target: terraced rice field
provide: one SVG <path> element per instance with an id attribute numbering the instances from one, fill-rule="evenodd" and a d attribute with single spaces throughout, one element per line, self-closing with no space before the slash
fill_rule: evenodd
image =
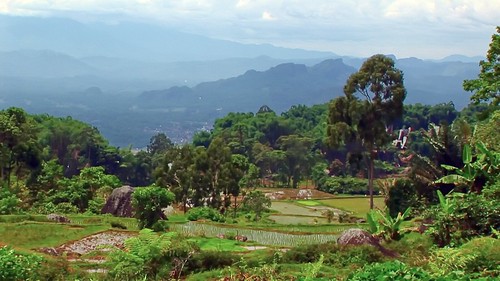
<path id="1" fill-rule="evenodd" d="M 366 215 L 370 210 L 369 197 L 339 197 L 341 198 L 319 200 L 323 205 L 343 210 L 352 213 L 352 215 L 359 217 L 366 217 Z M 375 209 L 385 209 L 384 197 L 374 197 L 374 203 Z"/>
<path id="2" fill-rule="evenodd" d="M 284 215 L 294 215 L 303 216 L 320 217 L 324 217 L 323 212 L 324 210 L 319 209 L 315 208 L 305 207 L 307 206 L 301 206 L 292 202 L 278 201 L 273 201 L 272 204 L 271 209 L 276 211 Z"/>
<path id="3" fill-rule="evenodd" d="M 274 214 L 269 216 L 269 220 L 270 219 L 279 224 L 289 225 L 298 224 L 322 224 L 327 223 L 327 222 L 326 218 L 318 217 L 305 216 L 289 215 Z"/>
<path id="4" fill-rule="evenodd" d="M 190 222 L 183 224 L 172 224 L 170 228 L 173 230 L 185 235 L 215 237 L 221 234 L 224 234 L 228 232 L 236 232 L 240 235 L 243 235 L 247 237 L 249 241 L 253 241 L 259 244 L 286 247 L 292 247 L 304 244 L 312 244 L 325 243 L 329 241 L 336 241 L 338 234 L 326 234 L 322 233 L 312 234 L 295 234 L 248 228 L 236 228 L 200 223 Z"/>

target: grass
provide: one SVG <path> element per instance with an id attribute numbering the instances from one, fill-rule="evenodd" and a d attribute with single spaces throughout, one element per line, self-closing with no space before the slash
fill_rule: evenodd
<path id="1" fill-rule="evenodd" d="M 195 242 L 199 246 L 201 250 L 206 251 L 224 251 L 239 252 L 248 251 L 244 248 L 240 246 L 241 242 L 233 240 L 223 239 L 218 238 L 200 237 L 192 238 L 188 240 Z"/>
<path id="2" fill-rule="evenodd" d="M 319 202 L 314 200 L 296 200 L 295 202 L 302 205 L 309 206 L 318 206 L 323 205 Z"/>
<path id="3" fill-rule="evenodd" d="M 296 201 L 292 202 L 280 201 L 273 201 L 271 206 L 271 210 L 275 210 L 284 215 L 294 215 L 303 216 L 324 217 L 321 210 L 316 210 L 312 208 L 305 207 L 294 203 Z"/>
<path id="4" fill-rule="evenodd" d="M 4 223 L 0 224 L 0 242 L 18 248 L 27 250 L 44 247 L 53 247 L 58 246 L 72 240 L 77 240 L 92 234 L 109 229 L 109 226 L 103 225 L 94 225 L 80 226 L 64 224 L 31 222 L 12 223 Z"/>
<path id="5" fill-rule="evenodd" d="M 329 199 L 319 200 L 323 205 L 328 206 L 350 212 L 355 216 L 360 217 L 366 217 L 366 215 L 370 210 L 369 201 L 369 197 L 343 197 L 341 198 Z M 385 209 L 384 197 L 374 197 L 374 203 L 375 209 Z"/>

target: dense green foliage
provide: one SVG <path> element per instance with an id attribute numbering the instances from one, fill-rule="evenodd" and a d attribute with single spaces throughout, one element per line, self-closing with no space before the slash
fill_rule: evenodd
<path id="1" fill-rule="evenodd" d="M 191 209 L 186 213 L 186 215 L 188 220 L 193 221 L 199 220 L 202 219 L 208 220 L 216 222 L 224 222 L 226 218 L 215 209 L 208 207 L 196 207 Z"/>
<path id="2" fill-rule="evenodd" d="M 24 254 L 16 253 L 12 248 L 5 246 L 0 247 L 0 280 L 10 281 L 25 280 L 38 280 L 39 276 L 39 271 L 41 267 L 41 263 L 42 259 L 38 256 L 29 254 Z"/>
<path id="3" fill-rule="evenodd" d="M 166 219 L 166 217 L 162 211 L 162 208 L 166 208 L 173 202 L 174 198 L 174 194 L 170 192 L 163 188 L 152 186 L 150 187 L 144 187 L 135 189 L 132 195 L 132 205 L 134 206 L 136 218 L 137 218 L 140 229 L 145 228 L 152 228 L 157 221 L 161 219 Z"/>
<path id="4" fill-rule="evenodd" d="M 109 256 L 109 260 L 113 267 L 109 274 L 112 280 L 133 280 L 144 279 L 148 280 L 155 279 L 160 276 L 176 278 L 180 276 L 182 270 L 187 261 L 198 249 L 186 240 L 179 240 L 174 233 L 166 233 L 161 235 L 157 235 L 149 229 L 143 229 L 137 237 L 126 240 L 125 246 L 127 251 L 118 250 L 114 252 Z"/>
<path id="5" fill-rule="evenodd" d="M 463 85 L 465 90 L 471 91 L 475 92 L 471 98 L 475 102 L 486 101 L 491 103 L 491 105 L 495 107 L 499 105 L 500 99 L 500 30 L 500 26 L 497 26 L 496 34 L 492 34 L 492 40 L 489 46 L 489 49 L 487 53 L 487 61 L 480 61 L 481 71 L 478 78 L 471 80 L 466 80 Z"/>
<path id="6" fill-rule="evenodd" d="M 420 268 L 409 267 L 405 264 L 397 260 L 383 263 L 378 263 L 370 264 L 355 272 L 348 276 L 347 280 L 358 281 L 366 280 L 367 281 L 375 280 L 380 281 L 399 281 L 410 280 L 414 281 L 421 280 L 432 280 L 429 274 Z"/>

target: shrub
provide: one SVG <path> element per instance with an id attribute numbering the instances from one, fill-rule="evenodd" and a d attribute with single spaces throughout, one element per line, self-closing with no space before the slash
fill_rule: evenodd
<path id="1" fill-rule="evenodd" d="M 238 235 L 237 232 L 233 231 L 227 231 L 224 235 L 225 238 L 229 240 L 235 240 L 237 235 Z"/>
<path id="2" fill-rule="evenodd" d="M 283 256 L 284 263 L 310 263 L 318 261 L 323 254 L 324 258 L 324 263 L 334 265 L 339 267 L 354 266 L 352 265 L 362 266 L 368 263 L 378 262 L 384 259 L 383 255 L 379 250 L 372 246 L 367 245 L 355 246 L 341 246 L 335 243 L 330 243 L 306 245 L 295 247 L 286 252 Z"/>
<path id="3" fill-rule="evenodd" d="M 461 252 L 465 255 L 474 255 L 476 258 L 468 262 L 466 266 L 465 271 L 469 273 L 480 273 L 493 275 L 497 277 L 500 275 L 500 269 L 498 268 L 498 264 L 500 260 L 500 240 L 495 238 L 487 237 L 482 237 L 478 238 L 475 238 L 460 247 Z"/>
<path id="4" fill-rule="evenodd" d="M 127 229 L 127 227 L 122 223 L 118 221 L 111 221 L 110 224 L 112 228 Z"/>
<path id="5" fill-rule="evenodd" d="M 42 258 L 36 255 L 20 254 L 15 252 L 14 250 L 7 246 L 5 246 L 0 248 L 0 280 L 10 281 L 25 280 L 38 280 L 38 275 L 42 259 Z"/>
<path id="6" fill-rule="evenodd" d="M 166 218 L 161 209 L 168 206 L 173 202 L 175 195 L 171 192 L 159 187 L 152 186 L 148 187 L 136 188 L 132 194 L 132 202 L 135 209 L 136 217 L 139 224 L 139 228 L 151 228 L 156 221 Z"/>
<path id="7" fill-rule="evenodd" d="M 368 190 L 368 180 L 364 179 L 352 177 L 326 177 L 318 182 L 318 188 L 319 190 L 333 194 L 367 194 Z"/>
<path id="8" fill-rule="evenodd" d="M 471 238 L 479 236 L 486 236 L 492 234 L 492 229 L 500 229 L 500 209 L 497 202 L 500 200 L 500 181 L 485 188 L 481 194 L 473 193 L 461 194 L 463 193 L 453 193 L 445 197 L 438 190 L 439 204 L 430 209 L 428 216 L 433 219 L 433 223 L 428 231 L 434 239 L 436 244 L 442 247 L 448 245 L 459 245 Z"/>
<path id="9" fill-rule="evenodd" d="M 421 259 L 421 257 L 430 255 L 431 248 L 434 246 L 432 238 L 427 235 L 423 235 L 415 232 L 411 232 L 403 236 L 403 238 L 398 241 L 392 241 L 391 243 L 387 243 L 385 246 L 391 250 L 398 253 L 402 256 L 404 261 L 408 264 L 414 266 L 422 265 L 425 261 Z"/>
<path id="10" fill-rule="evenodd" d="M 313 262 L 317 261 L 322 253 L 328 253 L 333 251 L 337 251 L 338 246 L 334 243 L 324 243 L 326 244 L 321 244 L 303 245 L 293 248 L 286 252 L 283 256 L 284 262 L 305 263 Z"/>
<path id="11" fill-rule="evenodd" d="M 159 220 L 155 222 L 152 227 L 152 230 L 156 232 L 164 232 L 169 230 L 169 226 L 167 221 L 163 220 Z"/>
<path id="12" fill-rule="evenodd" d="M 376 280 L 381 281 L 385 280 L 390 281 L 409 281 L 413 280 L 418 281 L 432 280 L 429 274 L 420 268 L 410 267 L 403 263 L 397 260 L 387 262 L 370 264 L 365 266 L 361 269 L 353 273 L 348 276 L 347 280 L 358 281 L 362 281 L 364 280 L 369 281 Z"/>
<path id="13" fill-rule="evenodd" d="M 462 276 L 466 274 L 466 269 L 469 263 L 475 260 L 478 257 L 474 254 L 465 254 L 457 248 L 447 248 L 439 248 L 432 252 L 429 258 L 429 262 L 428 264 L 430 272 L 435 277 L 445 276 L 453 273 L 457 276 Z"/>
<path id="14" fill-rule="evenodd" d="M 191 209 L 185 214 L 187 215 L 187 219 L 191 221 L 194 221 L 202 219 L 210 220 L 216 222 L 224 222 L 225 220 L 224 216 L 218 211 L 216 209 L 208 207 L 196 207 Z"/>
<path id="15" fill-rule="evenodd" d="M 4 188 L 0 188 L 0 214 L 4 215 L 7 214 L 13 214 L 18 212 L 19 208 L 18 208 L 21 201 L 20 200 L 15 194 L 11 193 L 8 189 Z"/>
<path id="16" fill-rule="evenodd" d="M 86 211 L 92 214 L 101 214 L 101 211 L 105 204 L 106 203 L 103 198 L 102 198 L 97 197 L 92 200 L 89 201 L 89 205 Z"/>
<path id="17" fill-rule="evenodd" d="M 118 250 L 111 253 L 108 257 L 112 268 L 109 273 L 110 277 L 120 280 L 133 280 L 147 276 L 152 279 L 165 267 L 169 267 L 170 258 L 169 257 L 169 250 L 171 247 L 171 236 L 166 234 L 159 236 L 148 229 L 142 229 L 137 237 L 130 238 L 125 241 L 125 247 L 126 251 Z"/>
<path id="18" fill-rule="evenodd" d="M 383 261 L 385 258 L 383 254 L 376 248 L 372 246 L 368 245 L 352 246 L 349 245 L 345 246 L 340 246 L 334 251 L 332 251 L 324 257 L 326 258 L 325 263 L 335 265 L 338 267 L 360 267 L 365 265 L 365 264 Z"/>
<path id="19" fill-rule="evenodd" d="M 55 212 L 57 213 L 70 214 L 74 214 L 79 212 L 79 211 L 78 207 L 75 206 L 68 202 L 63 202 L 56 205 L 55 206 Z"/>
<path id="20" fill-rule="evenodd" d="M 222 251 L 203 251 L 193 255 L 192 260 L 189 260 L 186 266 L 189 271 L 195 272 L 199 272 L 221 268 L 233 265 L 240 258 L 235 254 L 230 252 Z"/>
<path id="21" fill-rule="evenodd" d="M 264 193 L 260 191 L 252 191 L 244 197 L 242 204 L 242 209 L 245 211 L 251 212 L 255 214 L 254 219 L 256 221 L 260 220 L 262 215 L 262 213 L 267 212 L 271 206 L 271 202 L 270 198 L 266 197 Z"/>
<path id="22" fill-rule="evenodd" d="M 403 213 L 407 208 L 412 207 L 412 208 L 419 205 L 416 189 L 411 180 L 404 179 L 399 179 L 394 182 L 394 185 L 390 188 L 386 204 L 389 210 L 390 216 L 395 217 L 399 212 Z"/>

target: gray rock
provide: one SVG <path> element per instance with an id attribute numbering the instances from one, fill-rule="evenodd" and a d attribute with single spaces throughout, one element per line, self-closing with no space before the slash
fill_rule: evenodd
<path id="1" fill-rule="evenodd" d="M 382 252 L 384 255 L 392 257 L 397 257 L 400 255 L 395 252 L 385 248 L 380 244 L 380 241 L 368 232 L 362 229 L 352 228 L 354 229 L 349 229 L 345 231 L 341 234 L 337 240 L 338 245 L 355 245 L 353 246 L 362 245 L 369 245 L 373 246 Z"/>
<path id="2" fill-rule="evenodd" d="M 124 186 L 119 188 L 114 189 L 110 196 L 108 198 L 105 205 L 100 212 L 103 214 L 111 214 L 115 216 L 122 217 L 133 217 L 134 213 L 133 214 L 132 199 L 132 195 L 134 188 L 130 186 Z"/>
<path id="3" fill-rule="evenodd" d="M 48 215 L 47 214 L 47 219 L 53 221 L 61 223 L 70 223 L 71 221 L 67 218 L 63 216 L 58 214 L 53 213 Z"/>
<path id="4" fill-rule="evenodd" d="M 337 240 L 337 243 L 341 245 L 361 245 L 366 244 L 375 246 L 380 244 L 377 238 L 373 237 L 373 235 L 366 231 L 362 229 L 358 229 L 354 228 L 353 229 L 349 229 L 345 231 L 341 234 Z"/>
<path id="5" fill-rule="evenodd" d="M 236 235 L 235 238 L 236 241 L 242 242 L 246 242 L 248 239 L 249 238 L 243 235 Z"/>

